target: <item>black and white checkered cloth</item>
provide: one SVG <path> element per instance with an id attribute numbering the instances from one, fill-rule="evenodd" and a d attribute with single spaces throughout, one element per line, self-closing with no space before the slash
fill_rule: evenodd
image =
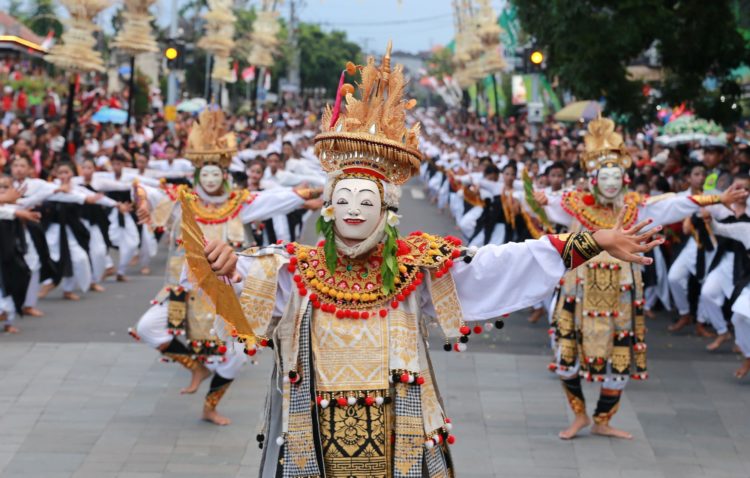
<path id="1" fill-rule="evenodd" d="M 396 390 L 394 398 L 395 418 L 395 437 L 393 478 L 423 478 L 422 468 L 424 445 L 424 434 L 421 404 L 421 391 L 419 386 L 401 383 L 395 383 Z"/>
<path id="2" fill-rule="evenodd" d="M 301 378 L 299 383 L 290 385 L 289 429 L 284 448 L 283 478 L 316 477 L 321 475 L 316 456 L 313 440 L 313 427 L 318 425 L 313 422 L 311 409 L 310 354 L 310 327 L 312 308 L 309 304 L 300 323 L 298 361 Z M 300 467 L 298 463 L 304 461 L 304 466 Z"/>

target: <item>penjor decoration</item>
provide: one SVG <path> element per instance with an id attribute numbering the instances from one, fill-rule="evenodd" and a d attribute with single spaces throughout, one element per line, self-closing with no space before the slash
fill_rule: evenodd
<path id="1" fill-rule="evenodd" d="M 100 53 L 96 48 L 96 41 L 92 34 L 100 28 L 91 20 L 101 11 L 110 5 L 109 0 L 60 0 L 70 13 L 70 18 L 62 20 L 66 27 L 66 29 L 62 36 L 62 43 L 53 46 L 45 57 L 45 60 L 63 69 L 78 73 L 82 73 L 94 71 L 99 72 L 105 72 L 104 63 Z"/>
<path id="2" fill-rule="evenodd" d="M 253 30 L 249 36 L 249 42 L 252 46 L 248 55 L 247 60 L 249 64 L 261 67 L 271 67 L 274 61 L 273 56 L 278 51 L 279 45 L 278 35 L 280 31 L 280 25 L 278 19 L 278 12 L 274 10 L 273 4 L 277 3 L 269 0 L 263 0 L 261 10 L 257 12 L 257 17 L 253 25 Z"/>
<path id="3" fill-rule="evenodd" d="M 234 38 L 236 18 L 231 9 L 232 4 L 231 0 L 208 0 L 209 11 L 202 16 L 206 19 L 205 36 L 198 41 L 197 46 L 207 51 L 214 56 L 212 75 L 212 80 L 228 83 L 236 81 L 232 74 L 230 53 L 235 46 Z"/>
<path id="4" fill-rule="evenodd" d="M 122 14 L 124 21 L 123 25 L 112 43 L 112 47 L 120 50 L 132 56 L 142 53 L 155 52 L 159 51 L 158 46 L 153 36 L 150 22 L 155 18 L 149 13 L 148 9 L 157 0 L 126 0 L 124 4 L 125 9 Z"/>

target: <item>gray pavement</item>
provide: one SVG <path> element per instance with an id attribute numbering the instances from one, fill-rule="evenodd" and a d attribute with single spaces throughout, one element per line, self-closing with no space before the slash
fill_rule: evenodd
<path id="1" fill-rule="evenodd" d="M 127 284 L 110 284 L 104 294 L 88 294 L 78 303 L 63 303 L 55 294 L 40 303 L 47 317 L 22 319 L 20 336 L 0 335 L 0 477 L 154 478 L 159 477 L 256 477 L 260 454 L 254 436 L 271 362 L 269 354 L 261 354 L 257 364 L 248 364 L 221 403 L 222 410 L 234 420 L 229 427 L 219 428 L 198 420 L 206 385 L 194 396 L 179 396 L 179 388 L 187 383 L 188 375 L 181 367 L 160 362 L 157 353 L 132 341 L 125 331 L 147 307 L 153 292 L 161 286 L 162 255 L 154 263 L 155 276 L 134 278 Z M 715 355 L 703 351 L 704 341 L 688 335 L 672 336 L 664 332 L 669 316 L 663 315 L 649 323 L 650 380 L 629 384 L 614 424 L 634 433 L 634 441 L 619 441 L 584 434 L 572 442 L 559 441 L 557 434 L 571 416 L 556 378 L 545 369 L 549 358 L 545 325 L 529 325 L 522 314 L 513 315 L 502 332 L 492 332 L 470 342 L 470 354 L 444 353 L 436 342 L 432 356 L 457 440 L 452 452 L 460 477 L 635 477 L 639 478 L 750 477 L 750 380 L 738 382 L 731 375 L 739 360 L 729 350 Z M 405 190 L 401 213 L 411 228 L 446 234 L 454 231 L 448 217 L 439 215 L 417 190 Z M 593 385 L 584 386 L 592 412 L 598 392 Z"/>

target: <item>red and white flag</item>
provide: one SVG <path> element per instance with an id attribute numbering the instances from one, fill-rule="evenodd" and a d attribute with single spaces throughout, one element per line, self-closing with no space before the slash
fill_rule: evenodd
<path id="1" fill-rule="evenodd" d="M 242 72 L 242 78 L 246 83 L 250 83 L 251 82 L 255 79 L 256 75 L 255 66 L 251 66 L 244 68 Z"/>

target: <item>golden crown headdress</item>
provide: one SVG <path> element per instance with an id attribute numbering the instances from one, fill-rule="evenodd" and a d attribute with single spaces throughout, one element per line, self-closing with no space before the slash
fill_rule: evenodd
<path id="1" fill-rule="evenodd" d="M 202 111 L 193 125 L 188 137 L 185 155 L 197 169 L 207 164 L 218 164 L 221 168 L 226 168 L 230 165 L 232 158 L 237 151 L 237 145 L 234 133 L 228 131 L 225 120 L 224 113 L 219 109 L 212 110 L 208 107 Z"/>
<path id="2" fill-rule="evenodd" d="M 366 66 L 359 66 L 349 63 L 341 76 L 336 102 L 333 109 L 328 105 L 322 117 L 322 132 L 314 138 L 315 150 L 324 170 L 328 172 L 341 170 L 345 173 L 365 173 L 397 185 L 403 184 L 412 176 L 418 173 L 422 157 L 418 149 L 420 126 L 418 122 L 408 129 L 406 125 L 406 111 L 415 105 L 416 101 L 403 99 L 405 83 L 401 65 L 397 65 L 391 70 L 391 43 L 390 41 L 380 67 L 376 66 L 374 58 L 369 56 Z M 353 76 L 358 70 L 362 81 L 356 85 L 361 98 L 354 98 L 355 87 L 343 82 L 345 72 Z M 346 99 L 346 112 L 341 111 L 341 99 Z"/>
<path id="3" fill-rule="evenodd" d="M 629 168 L 632 163 L 632 159 L 625 147 L 622 136 L 615 132 L 615 125 L 612 119 L 599 117 L 591 121 L 588 126 L 588 132 L 584 138 L 585 150 L 581 155 L 580 161 L 582 169 L 590 173 L 595 171 L 602 167 L 609 165 L 619 166 L 624 169 Z"/>

